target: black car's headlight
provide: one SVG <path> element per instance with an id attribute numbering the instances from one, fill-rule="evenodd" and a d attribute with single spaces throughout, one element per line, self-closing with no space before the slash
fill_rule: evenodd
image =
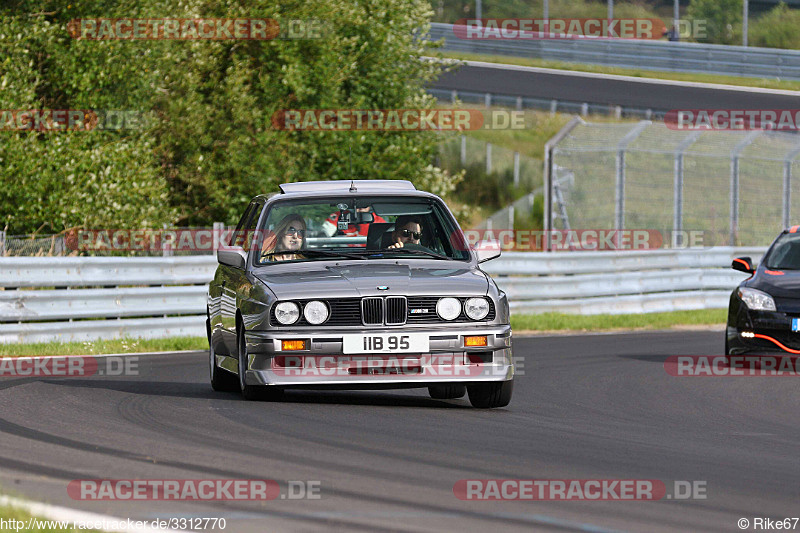
<path id="1" fill-rule="evenodd" d="M 289 325 L 294 323 L 299 319 L 300 313 L 298 305 L 293 302 L 280 302 L 275 307 L 275 317 L 280 324 L 285 325 Z"/>
<path id="2" fill-rule="evenodd" d="M 741 299 L 749 309 L 753 310 L 776 311 L 776 306 L 773 298 L 768 294 L 762 291 L 756 289 L 743 287 L 738 290 L 738 294 Z"/>
<path id="3" fill-rule="evenodd" d="M 322 324 L 328 319 L 329 313 L 328 309 L 325 303 L 321 301 L 315 300 L 316 301 L 311 301 L 305 304 L 303 311 L 304 317 L 309 324 L 316 325 Z"/>
<path id="4" fill-rule="evenodd" d="M 458 299 L 450 297 L 446 297 L 438 300 L 436 307 L 436 312 L 442 319 L 450 321 L 455 319 L 461 314 L 461 304 Z"/>
<path id="5" fill-rule="evenodd" d="M 465 312 L 470 319 L 475 320 L 481 320 L 488 315 L 490 308 L 488 301 L 484 298 L 480 297 L 470 298 L 465 302 Z"/>

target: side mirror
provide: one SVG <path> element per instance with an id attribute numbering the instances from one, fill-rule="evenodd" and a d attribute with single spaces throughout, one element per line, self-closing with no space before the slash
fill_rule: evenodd
<path id="1" fill-rule="evenodd" d="M 219 263 L 225 265 L 241 269 L 245 269 L 246 263 L 247 255 L 243 248 L 239 246 L 230 246 L 223 249 L 219 249 L 217 252 L 217 258 Z"/>
<path id="2" fill-rule="evenodd" d="M 746 273 L 753 274 L 755 270 L 752 265 L 752 259 L 749 257 L 742 257 L 733 259 L 731 266 L 732 269 Z"/>
<path id="3" fill-rule="evenodd" d="M 477 255 L 478 263 L 482 263 L 496 258 L 501 255 L 501 246 L 499 242 L 495 241 L 483 241 L 474 249 Z"/>

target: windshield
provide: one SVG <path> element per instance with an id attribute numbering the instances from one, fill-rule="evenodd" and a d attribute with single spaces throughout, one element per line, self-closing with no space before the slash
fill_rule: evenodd
<path id="1" fill-rule="evenodd" d="M 254 243 L 260 251 L 256 264 L 261 265 L 290 261 L 311 261 L 337 259 L 419 258 L 468 261 L 470 256 L 462 234 L 441 202 L 428 198 L 372 196 L 348 196 L 298 200 L 279 201 L 273 204 L 257 234 L 260 238 Z"/>
<path id="2" fill-rule="evenodd" d="M 769 254 L 765 259 L 766 264 L 768 269 L 783 270 L 795 270 L 800 269 L 800 234 L 795 234 L 787 233 L 781 235 L 776 242 Z"/>

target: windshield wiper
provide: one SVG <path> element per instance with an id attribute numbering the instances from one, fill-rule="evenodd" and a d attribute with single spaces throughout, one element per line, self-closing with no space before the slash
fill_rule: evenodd
<path id="1" fill-rule="evenodd" d="M 402 248 L 394 248 L 388 249 L 376 253 L 382 254 L 401 253 L 422 254 L 439 259 L 447 260 L 451 260 L 451 258 L 447 256 L 443 255 L 430 251 L 420 249 Z"/>
<path id="2" fill-rule="evenodd" d="M 288 251 L 279 251 L 262 254 L 261 257 L 268 257 L 278 255 L 286 255 L 291 253 L 303 256 L 322 257 L 343 257 L 355 259 L 365 259 L 365 257 L 361 255 L 357 255 L 353 253 L 328 251 L 327 250 L 305 249 L 306 250 Z"/>
<path id="3" fill-rule="evenodd" d="M 364 259 L 364 257 L 360 255 L 353 253 L 314 249 L 306 249 L 298 252 L 298 254 L 303 255 L 308 255 L 322 257 L 343 257 L 357 259 Z"/>

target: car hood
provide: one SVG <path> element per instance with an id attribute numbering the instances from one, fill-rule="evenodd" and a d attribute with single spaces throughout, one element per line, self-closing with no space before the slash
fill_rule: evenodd
<path id="1" fill-rule="evenodd" d="M 352 263 L 340 263 L 336 264 L 314 263 L 272 266 L 254 272 L 257 278 L 268 285 L 278 299 L 298 299 L 318 297 L 332 298 L 394 295 L 463 296 L 482 296 L 488 293 L 488 281 L 484 272 L 466 265 L 461 268 L 453 268 L 452 264 L 444 265 L 439 261 L 418 264 L 365 262 L 361 261 Z M 383 291 L 377 287 L 389 287 Z"/>
<path id="2" fill-rule="evenodd" d="M 800 271 L 792 270 L 785 270 L 773 271 L 759 271 L 758 275 L 749 281 L 748 286 L 769 293 L 772 297 L 796 299 L 800 298 Z"/>

